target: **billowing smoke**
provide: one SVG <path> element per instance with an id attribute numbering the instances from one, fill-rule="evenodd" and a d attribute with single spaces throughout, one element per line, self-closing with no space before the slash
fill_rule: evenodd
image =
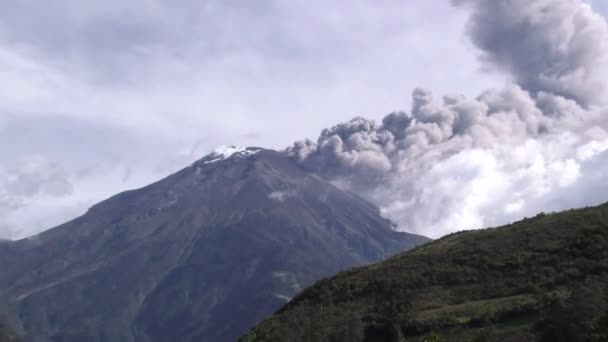
<path id="1" fill-rule="evenodd" d="M 454 4 L 470 8 L 471 14 L 467 32 L 480 51 L 483 62 L 510 73 L 516 83 L 501 90 L 487 90 L 475 99 L 450 94 L 437 101 L 426 89 L 414 89 L 411 111 L 388 114 L 380 124 L 360 117 L 322 131 L 317 141 L 297 142 L 286 151 L 303 165 L 345 188 L 350 189 L 378 204 L 385 214 L 399 223 L 400 228 L 436 237 L 452 231 L 497 225 L 542 211 L 549 211 L 608 201 L 608 113 L 597 105 L 602 102 L 603 86 L 594 75 L 600 68 L 607 51 L 608 29 L 605 20 L 580 0 L 512 0 L 508 1 L 454 0 Z"/>
<path id="2" fill-rule="evenodd" d="M 452 0 L 453 4 L 469 7 L 472 12 L 468 25 L 468 32 L 473 42 L 482 52 L 482 59 L 491 65 L 509 72 L 521 87 L 535 94 L 539 92 L 547 92 L 573 99 L 584 105 L 594 102 L 602 94 L 603 87 L 596 72 L 606 55 L 607 45 L 607 31 L 604 17 L 593 12 L 590 6 L 581 0 L 516 0 L 498 1 L 476 0 Z"/>

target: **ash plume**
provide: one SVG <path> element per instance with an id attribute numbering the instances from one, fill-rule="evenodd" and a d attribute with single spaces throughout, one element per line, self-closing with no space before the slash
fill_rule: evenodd
<path id="1" fill-rule="evenodd" d="M 513 0 L 509 1 L 453 0 L 454 4 L 471 11 L 466 33 L 478 49 L 483 62 L 510 74 L 515 82 L 503 89 L 489 89 L 476 98 L 448 94 L 438 101 L 427 89 L 414 89 L 411 111 L 390 113 L 380 123 L 359 117 L 324 130 L 316 141 L 307 140 L 294 143 L 286 152 L 304 166 L 331 180 L 338 185 L 356 192 L 379 205 L 385 214 L 399 223 L 400 228 L 436 237 L 456 230 L 478 228 L 505 223 L 541 211 L 557 210 L 608 200 L 596 194 L 608 188 L 608 172 L 597 172 L 597 168 L 608 168 L 607 111 L 600 107 L 605 90 L 597 75 L 607 54 L 608 30 L 605 19 L 592 11 L 589 5 L 580 0 Z"/>
<path id="2" fill-rule="evenodd" d="M 604 17 L 592 11 L 590 5 L 580 0 L 518 0 L 498 1 L 476 0 L 452 0 L 453 4 L 469 8 L 472 14 L 468 23 L 468 33 L 474 45 L 480 49 L 484 61 L 511 74 L 518 84 L 532 93 L 547 92 L 573 99 L 583 105 L 594 104 L 603 93 L 603 85 L 597 75 L 598 66 L 602 63 L 606 55 L 608 34 Z"/>

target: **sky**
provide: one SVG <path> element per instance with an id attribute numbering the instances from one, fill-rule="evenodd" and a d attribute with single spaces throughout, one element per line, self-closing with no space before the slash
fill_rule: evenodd
<path id="1" fill-rule="evenodd" d="M 239 0 L 173 1 L 161 0 L 104 1 L 48 0 L 42 6 L 34 0 L 7 0 L 0 3 L 0 238 L 21 238 L 46 230 L 84 213 L 93 204 L 116 193 L 146 185 L 184 167 L 221 145 L 260 146 L 281 149 L 307 137 L 316 140 L 323 129 L 359 116 L 381 122 L 391 111 L 411 111 L 416 102 L 411 93 L 417 88 L 432 89 L 433 95 L 456 94 L 474 98 L 491 88 L 507 88 L 513 83 L 533 87 L 534 80 L 524 80 L 515 68 L 496 68 L 482 59 L 483 37 L 470 37 L 471 9 L 447 0 L 418 1 L 388 0 L 321 1 Z M 455 206 L 446 217 L 459 225 L 436 220 L 437 212 L 426 212 L 415 221 L 402 218 L 420 210 L 429 203 L 420 199 L 415 206 L 404 204 L 405 191 L 396 198 L 385 193 L 394 182 L 374 184 L 375 191 L 348 186 L 348 177 L 333 177 L 335 182 L 364 195 L 406 229 L 436 237 L 464 225 L 472 228 L 514 219 L 526 213 L 517 210 L 517 198 L 500 207 L 470 209 Z M 506 191 L 517 180 L 508 171 L 490 166 L 508 157 L 483 149 L 468 149 L 491 176 L 471 176 L 472 181 L 502 180 L 487 188 Z M 603 151 L 603 132 L 571 148 Z M 561 188 L 530 208 L 560 208 L 572 204 L 551 205 Z M 538 139 L 517 141 L 524 154 L 543 147 Z M 597 172 L 598 158 L 579 160 L 575 168 Z M 597 184 L 577 184 L 579 189 L 588 189 L 576 204 L 598 201 L 588 195 Z M 439 177 L 441 170 L 421 168 L 415 177 Z M 607 2 L 594 0 L 591 4 L 599 14 L 608 15 Z M 449 160 L 451 167 L 461 168 L 471 160 Z M 409 182 L 400 183 L 412 193 L 423 193 Z M 400 159 L 392 164 L 392 173 L 405 161 Z M 435 191 L 455 192 L 451 184 Z M 503 219 L 496 221 L 483 219 L 491 214 Z M 465 194 L 474 201 L 480 194 Z M 567 170 L 568 155 L 561 160 Z M 465 158 L 451 153 L 448 158 Z M 443 198 L 441 204 L 456 200 Z"/>

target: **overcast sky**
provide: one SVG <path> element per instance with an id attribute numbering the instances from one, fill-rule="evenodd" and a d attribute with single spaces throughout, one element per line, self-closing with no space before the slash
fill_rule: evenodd
<path id="1" fill-rule="evenodd" d="M 320 130 L 358 115 L 378 120 L 393 110 L 410 109 L 412 89 L 422 86 L 437 94 L 460 93 L 474 98 L 486 88 L 503 86 L 511 81 L 508 75 L 487 70 L 478 62 L 478 51 L 465 35 L 466 10 L 452 7 L 447 0 L 417 1 L 391 0 L 283 1 L 207 0 L 203 1 L 133 0 L 84 1 L 80 0 L 5 0 L 0 3 L 0 237 L 19 238 L 52 227 L 81 214 L 93 204 L 120 191 L 145 185 L 184 167 L 219 145 L 230 144 L 284 148 L 297 139 L 316 138 Z M 592 5 L 603 14 L 608 13 L 608 3 L 597 0 Z"/>

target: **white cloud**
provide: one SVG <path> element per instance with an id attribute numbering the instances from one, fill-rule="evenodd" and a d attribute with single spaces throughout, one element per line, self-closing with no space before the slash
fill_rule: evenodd
<path id="1" fill-rule="evenodd" d="M 509 145 L 487 149 L 468 149 L 444 160 L 438 160 L 428 169 L 419 170 L 415 175 L 400 179 L 390 185 L 386 191 L 376 194 L 377 203 L 390 203 L 383 208 L 385 214 L 400 223 L 402 228 L 436 237 L 458 230 L 501 225 L 544 211 L 554 211 L 592 204 L 597 204 L 608 199 L 595 191 L 584 193 L 584 185 L 592 181 L 604 185 L 607 179 L 598 175 L 598 170 L 591 169 L 590 165 L 606 169 L 608 164 L 598 162 L 600 157 L 606 159 L 603 151 L 592 158 L 580 159 L 576 156 L 578 150 L 587 148 L 592 142 L 579 147 L 561 144 L 564 137 L 556 136 L 547 139 L 529 140 L 520 145 Z M 550 149 L 557 149 L 561 151 L 560 155 L 552 155 Z M 569 192 L 580 194 L 578 199 L 572 198 Z M 400 198 L 407 198 L 406 203 L 401 202 Z"/>
<path id="2" fill-rule="evenodd" d="M 296 195 L 297 194 L 293 191 L 288 190 L 285 190 L 281 191 L 274 191 L 272 192 L 267 196 L 271 199 L 281 202 L 285 201 L 288 197 L 291 197 Z"/>

